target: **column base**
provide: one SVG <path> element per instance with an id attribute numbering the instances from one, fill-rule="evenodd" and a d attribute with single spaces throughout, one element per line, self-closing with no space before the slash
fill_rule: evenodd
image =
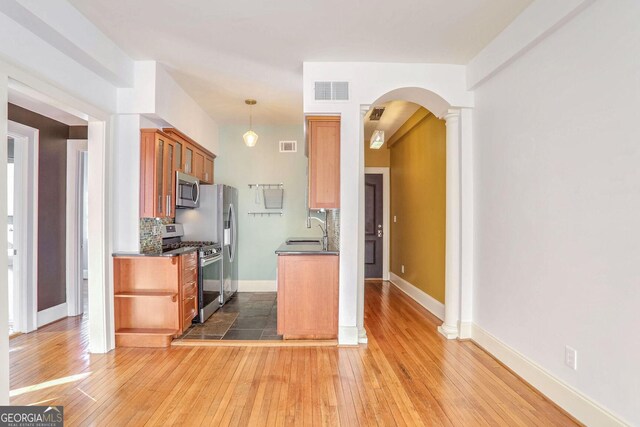
<path id="1" fill-rule="evenodd" d="M 442 325 L 437 328 L 438 332 L 442 335 L 447 339 L 451 340 L 453 339 L 457 339 L 459 335 L 459 330 L 455 327 L 451 327 L 443 323 Z"/>
<path id="2" fill-rule="evenodd" d="M 364 344 L 368 343 L 368 340 L 366 330 L 363 328 L 362 327 L 359 331 L 358 338 L 358 343 L 360 344 Z"/>

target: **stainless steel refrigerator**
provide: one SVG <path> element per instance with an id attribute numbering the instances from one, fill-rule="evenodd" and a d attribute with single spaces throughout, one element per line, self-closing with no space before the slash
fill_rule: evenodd
<path id="1" fill-rule="evenodd" d="M 238 288 L 238 223 L 237 219 L 238 205 L 238 189 L 229 186 L 214 184 L 217 203 L 218 219 L 218 236 L 222 236 L 221 243 L 223 251 L 222 278 L 222 289 L 220 299 L 221 304 L 225 304 L 230 298 L 234 296 Z"/>
<path id="2" fill-rule="evenodd" d="M 200 186 L 200 206 L 196 209 L 181 209 L 176 211 L 176 222 L 183 224 L 185 234 L 182 240 L 210 240 L 221 245 L 223 257 L 219 274 L 214 268 L 200 273 L 208 287 L 220 285 L 220 303 L 224 304 L 237 292 L 238 286 L 238 189 L 220 184 Z M 214 274 L 219 277 L 208 277 Z"/>

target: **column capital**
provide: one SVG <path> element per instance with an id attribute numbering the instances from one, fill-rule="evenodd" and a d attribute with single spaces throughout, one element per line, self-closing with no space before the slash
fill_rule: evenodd
<path id="1" fill-rule="evenodd" d="M 459 118 L 461 114 L 461 110 L 457 108 L 450 108 L 442 115 L 441 119 L 443 119 L 448 122 L 448 121 L 453 120 L 459 119 Z"/>
<path id="2" fill-rule="evenodd" d="M 372 107 L 370 104 L 361 104 L 360 107 L 360 112 L 361 118 L 365 118 L 364 117 Z"/>

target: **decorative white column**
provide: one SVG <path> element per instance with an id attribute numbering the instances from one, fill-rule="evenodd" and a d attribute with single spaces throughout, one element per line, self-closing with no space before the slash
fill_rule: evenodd
<path id="1" fill-rule="evenodd" d="M 461 227 L 460 204 L 461 193 L 460 186 L 460 139 L 461 135 L 460 128 L 460 110 L 451 109 L 444 116 L 446 123 L 446 216 L 445 281 L 445 317 L 444 322 L 437 330 L 448 339 L 456 339 L 459 335 L 460 306 L 461 266 L 461 250 L 460 231 Z"/>

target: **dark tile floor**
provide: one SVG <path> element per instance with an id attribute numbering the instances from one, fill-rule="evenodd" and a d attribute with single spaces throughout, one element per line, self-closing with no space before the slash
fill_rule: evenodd
<path id="1" fill-rule="evenodd" d="M 282 340 L 281 336 L 277 335 L 277 301 L 275 292 L 269 293 L 237 293 L 235 297 L 210 317 L 205 323 L 192 326 L 181 338 L 186 339 L 221 340 Z"/>

